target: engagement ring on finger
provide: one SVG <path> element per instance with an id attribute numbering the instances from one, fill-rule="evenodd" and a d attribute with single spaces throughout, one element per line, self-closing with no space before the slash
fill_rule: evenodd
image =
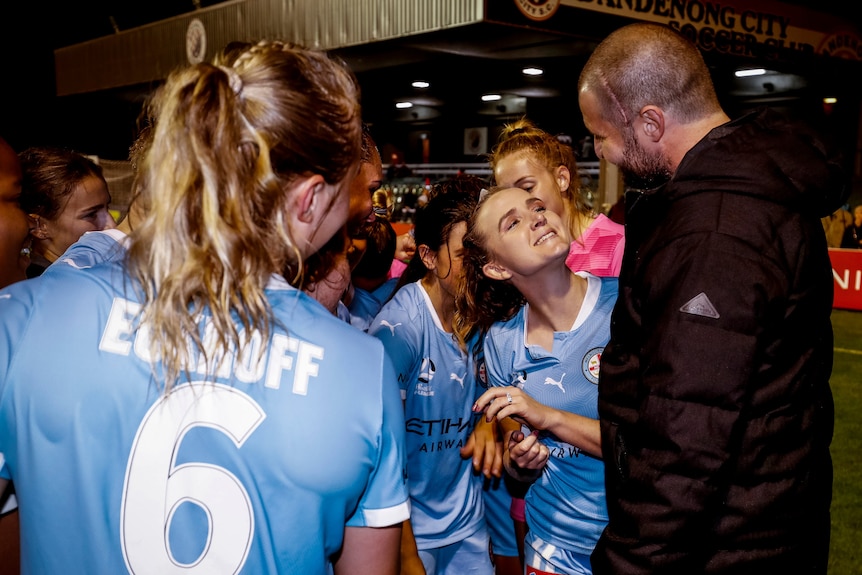
<path id="1" fill-rule="evenodd" d="M 507 392 L 506 395 L 507 404 L 511 405 L 513 401 L 513 399 L 510 393 Z"/>

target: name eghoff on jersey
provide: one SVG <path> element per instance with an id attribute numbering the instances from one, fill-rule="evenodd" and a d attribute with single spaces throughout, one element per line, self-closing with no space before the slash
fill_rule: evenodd
<path id="1" fill-rule="evenodd" d="M 233 378 L 241 383 L 252 384 L 263 379 L 265 388 L 280 389 L 286 372 L 292 372 L 293 378 L 291 390 L 294 394 L 307 395 L 309 379 L 318 375 L 320 362 L 324 355 L 324 348 L 284 334 L 273 333 L 267 352 L 261 356 L 260 351 L 265 344 L 261 332 L 254 331 L 243 353 L 227 358 L 219 364 L 217 373 L 210 373 L 211 369 L 201 360 L 193 372 L 202 375 L 212 375 L 224 379 Z M 153 364 L 150 349 L 150 329 L 145 322 L 137 326 L 137 319 L 141 305 L 121 298 L 115 298 L 99 344 L 100 350 L 121 355 L 128 355 L 133 352 L 142 361 Z M 203 318 L 203 340 L 205 345 L 213 340 L 206 335 L 211 332 L 211 323 Z"/>

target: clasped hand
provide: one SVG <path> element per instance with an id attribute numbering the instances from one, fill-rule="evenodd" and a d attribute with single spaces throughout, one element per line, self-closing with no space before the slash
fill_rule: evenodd
<path id="1" fill-rule="evenodd" d="M 498 421 L 504 427 L 505 433 L 503 462 L 512 475 L 520 478 L 526 470 L 536 472 L 544 467 L 550 455 L 548 448 L 538 438 L 538 432 L 546 427 L 546 421 L 550 414 L 550 408 L 536 401 L 519 387 L 492 387 L 479 397 L 472 408 L 474 412 L 484 411 L 486 422 Z M 525 434 L 516 425 L 507 425 L 503 422 L 506 417 L 516 422 L 528 426 L 533 432 Z"/>

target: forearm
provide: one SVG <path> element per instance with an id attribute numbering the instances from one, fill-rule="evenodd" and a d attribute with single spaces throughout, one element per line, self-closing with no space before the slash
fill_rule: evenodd
<path id="1" fill-rule="evenodd" d="M 399 575 L 399 546 L 402 533 L 400 524 L 388 527 L 379 528 L 363 527 L 346 527 L 342 550 L 334 565 L 334 575 Z"/>
<path id="2" fill-rule="evenodd" d="M 569 412 L 554 409 L 550 415 L 545 430 L 551 433 L 561 440 L 572 445 L 597 458 L 602 458 L 600 425 L 598 420 Z"/>
<path id="3" fill-rule="evenodd" d="M 402 523 L 402 530 L 400 548 L 400 571 L 401 575 L 425 575 L 425 569 L 418 554 L 418 550 L 412 528 L 412 523 L 408 520 Z"/>

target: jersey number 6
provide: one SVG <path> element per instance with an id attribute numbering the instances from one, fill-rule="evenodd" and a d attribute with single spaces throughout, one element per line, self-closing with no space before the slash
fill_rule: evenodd
<path id="1" fill-rule="evenodd" d="M 176 464 L 176 458 L 185 434 L 196 426 L 206 426 L 225 433 L 239 449 L 266 417 L 259 405 L 245 393 L 224 385 L 204 382 L 191 382 L 177 387 L 151 407 L 138 429 L 127 464 L 121 512 L 121 537 L 124 556 L 130 573 L 145 575 L 237 573 L 245 563 L 254 533 L 253 509 L 247 491 L 235 475 L 222 467 L 201 463 Z M 200 555 L 192 562 L 182 563 L 174 557 L 169 544 L 170 526 L 174 513 L 184 502 L 199 506 L 206 514 L 209 530 Z"/>

